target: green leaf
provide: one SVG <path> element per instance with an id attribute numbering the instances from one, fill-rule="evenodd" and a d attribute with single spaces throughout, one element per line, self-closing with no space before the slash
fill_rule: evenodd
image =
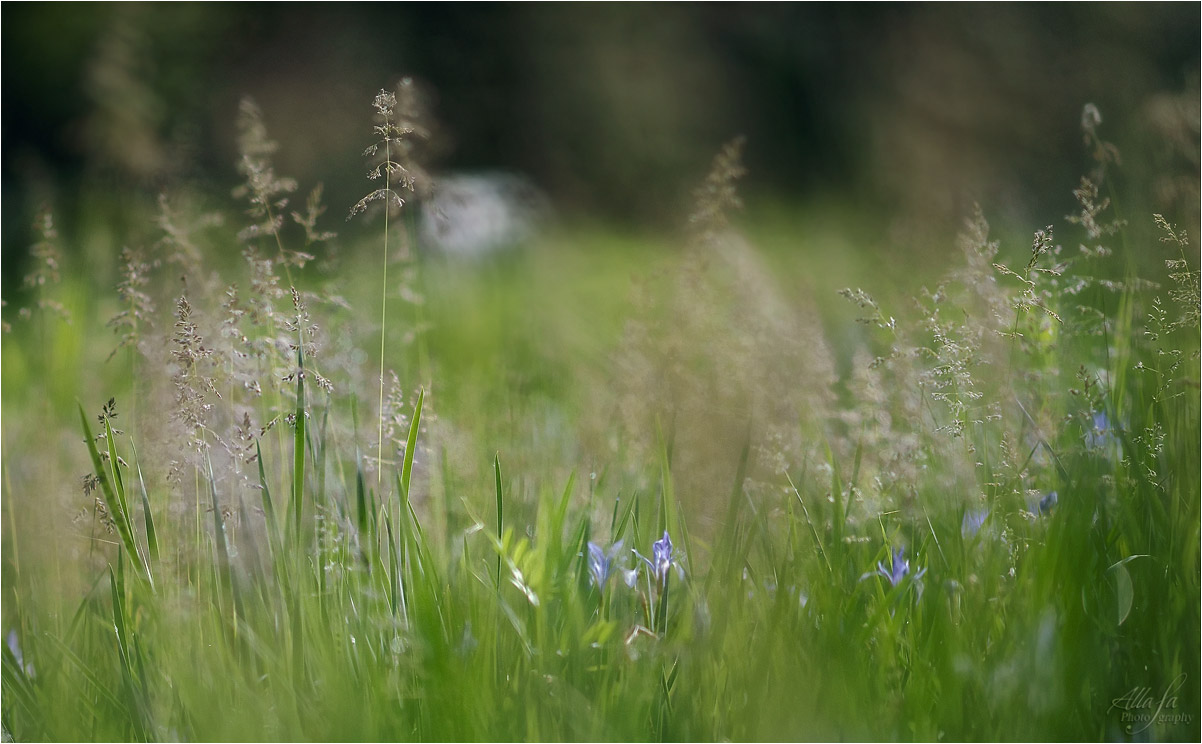
<path id="1" fill-rule="evenodd" d="M 409 503 L 411 477 L 418 433 L 420 426 L 421 415 L 424 401 L 424 388 L 419 391 L 419 394 L 410 423 L 401 474 L 402 497 L 405 504 Z"/>

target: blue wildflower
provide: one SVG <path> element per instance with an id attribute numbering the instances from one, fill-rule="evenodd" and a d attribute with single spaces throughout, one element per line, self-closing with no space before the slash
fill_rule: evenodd
<path id="1" fill-rule="evenodd" d="M 968 509 L 963 516 L 961 529 L 962 537 L 966 539 L 977 534 L 990 514 L 989 509 Z"/>
<path id="2" fill-rule="evenodd" d="M 614 565 L 613 561 L 619 554 L 623 546 L 623 541 L 619 541 L 611 546 L 608 551 L 603 550 L 600 546 L 590 540 L 587 545 L 589 556 L 588 568 L 598 589 L 603 589 L 613 571 Z"/>
<path id="3" fill-rule="evenodd" d="M 12 629 L 6 634 L 6 644 L 9 650 L 19 665 L 23 664 L 23 657 L 19 642 L 18 636 L 16 630 Z"/>
<path id="4" fill-rule="evenodd" d="M 666 529 L 662 539 L 653 543 L 653 552 L 654 570 L 655 574 L 661 581 L 666 579 L 668 570 L 672 564 L 672 553 L 673 547 L 668 533 Z"/>
<path id="5" fill-rule="evenodd" d="M 34 668 L 32 663 L 25 663 L 19 641 L 18 635 L 15 629 L 10 629 L 6 636 L 6 645 L 17 664 L 25 673 L 29 677 L 35 676 Z"/>
<path id="6" fill-rule="evenodd" d="M 899 548 L 892 549 L 892 557 L 891 568 L 887 568 L 883 561 L 878 563 L 878 573 L 888 579 L 894 588 L 901 583 L 906 576 L 910 574 L 909 560 L 904 557 L 904 548 Z M 919 580 L 925 573 L 926 569 L 922 568 L 912 576 L 915 581 Z"/>
<path id="7" fill-rule="evenodd" d="M 648 559 L 635 551 L 636 555 L 646 564 L 659 584 L 666 584 L 670 567 L 674 566 L 683 579 L 683 568 L 673 559 L 673 546 L 668 532 L 665 530 L 662 539 L 655 542 L 652 547 L 652 559 Z"/>
<path id="8" fill-rule="evenodd" d="M 1088 449 L 1111 451 L 1116 449 L 1121 457 L 1121 444 L 1117 435 L 1117 430 L 1104 412 L 1095 412 L 1091 419 L 1091 425 L 1085 436 L 1085 442 Z"/>
<path id="9" fill-rule="evenodd" d="M 1026 510 L 1030 518 L 1036 518 L 1048 516 L 1058 504 L 1058 495 L 1056 491 L 1051 491 L 1040 495 L 1037 492 L 1029 496 L 1026 502 Z"/>

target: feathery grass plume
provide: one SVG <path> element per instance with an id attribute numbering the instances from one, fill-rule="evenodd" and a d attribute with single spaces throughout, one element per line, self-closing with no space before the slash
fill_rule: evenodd
<path id="1" fill-rule="evenodd" d="M 112 359 L 121 349 L 132 346 L 136 348 L 151 325 L 155 307 L 152 299 L 145 289 L 150 283 L 150 274 L 154 265 L 146 260 L 141 250 L 125 247 L 121 254 L 121 280 L 117 286 L 118 295 L 124 308 L 111 318 L 107 324 L 118 336 L 118 344 L 109 354 L 108 359 Z"/>
<path id="2" fill-rule="evenodd" d="M 34 307 L 41 311 L 51 313 L 68 323 L 72 320 L 70 314 L 62 304 L 46 295 L 49 288 L 60 283 L 61 279 L 60 270 L 61 258 L 57 243 L 59 237 L 51 210 L 46 205 L 38 210 L 34 224 L 39 240 L 30 247 L 30 253 L 33 259 L 33 271 L 24 277 L 23 285 L 35 291 L 37 299 Z M 21 308 L 20 317 L 27 319 L 31 317 L 29 308 Z"/>
<path id="3" fill-rule="evenodd" d="M 1160 239 L 1161 243 L 1176 245 L 1179 257 L 1165 260 L 1165 265 L 1169 272 L 1169 278 L 1176 284 L 1167 294 L 1178 305 L 1179 315 L 1170 325 L 1169 329 L 1199 327 L 1202 293 L 1199 288 L 1202 277 L 1198 269 L 1191 268 L 1186 252 L 1190 245 L 1187 233 L 1171 224 L 1160 214 L 1153 214 L 1155 224 L 1165 233 Z"/>
<path id="4" fill-rule="evenodd" d="M 252 360 L 257 355 L 256 346 L 244 329 L 243 323 L 249 311 L 242 306 L 237 285 L 232 284 L 227 287 L 221 306 L 222 316 L 220 335 L 226 346 L 228 363 L 227 373 L 233 383 L 250 393 L 252 397 L 259 397 L 263 392 Z"/>
<path id="5" fill-rule="evenodd" d="M 1000 328 L 1010 321 L 1012 303 L 1008 293 L 997 282 L 994 272 L 998 267 L 995 261 L 1000 248 L 1000 241 L 990 239 L 990 227 L 979 204 L 974 203 L 972 215 L 966 219 L 960 233 L 956 236 L 956 243 L 964 262 L 962 267 L 951 270 L 949 274 L 952 280 L 965 287 L 974 288 L 982 313 Z"/>
<path id="6" fill-rule="evenodd" d="M 1107 167 L 1111 165 L 1121 166 L 1121 156 L 1117 147 L 1112 143 L 1102 139 L 1097 132 L 1098 127 L 1102 124 L 1102 116 L 1097 106 L 1092 103 L 1086 103 L 1083 108 L 1081 118 L 1081 126 L 1086 147 L 1091 151 L 1091 155 L 1097 164 L 1090 180 L 1096 183 L 1102 182 L 1105 177 Z"/>
<path id="7" fill-rule="evenodd" d="M 288 292 L 281 285 L 279 277 L 274 270 L 274 262 L 269 258 L 265 258 L 252 246 L 247 245 L 242 251 L 242 256 L 249 270 L 249 291 L 246 298 L 247 319 L 256 326 L 265 331 L 275 326 L 279 312 L 276 308 L 278 302 L 287 296 Z M 273 346 L 286 346 L 286 340 L 275 338 L 267 338 L 268 343 Z"/>
<path id="8" fill-rule="evenodd" d="M 292 211 L 291 215 L 294 222 L 303 228 L 305 235 L 305 250 L 314 250 L 318 245 L 328 243 L 337 237 L 337 233 L 318 229 L 317 222 L 327 208 L 322 202 L 323 192 L 323 185 L 319 183 L 310 191 L 305 203 L 305 211 L 303 215 L 296 211 Z M 326 259 L 333 258 L 327 254 Z"/>
<path id="9" fill-rule="evenodd" d="M 1088 177 L 1083 176 L 1079 185 L 1072 193 L 1080 205 L 1080 210 L 1077 214 L 1065 216 L 1068 222 L 1079 225 L 1085 229 L 1088 236 L 1091 240 L 1095 240 L 1118 233 L 1126 223 L 1117 219 L 1107 223 L 1099 222 L 1099 216 L 1110 207 L 1111 201 L 1108 197 L 1100 199 L 1098 183 Z"/>
<path id="10" fill-rule="evenodd" d="M 290 290 L 294 311 L 294 315 L 284 320 L 283 327 L 296 342 L 290 342 L 289 349 L 294 352 L 303 350 L 305 358 L 316 358 L 318 354 L 318 347 L 314 340 L 319 330 L 318 325 L 312 322 L 300 292 L 294 286 Z M 333 393 L 333 386 L 331 382 L 319 374 L 311 366 L 306 373 L 306 379 L 311 375 L 316 385 L 330 393 Z M 285 377 L 283 382 L 290 383 L 295 378 L 295 373 Z"/>
<path id="11" fill-rule="evenodd" d="M 43 206 L 39 211 L 34 224 L 40 239 L 29 250 L 35 262 L 33 273 L 26 276 L 23 283 L 28 287 L 41 287 L 50 284 L 56 284 L 61 281 L 59 252 L 55 243 L 59 237 L 54 224 L 53 215 L 48 207 Z"/>
<path id="12" fill-rule="evenodd" d="M 1041 273 L 1059 277 L 1062 271 L 1056 267 L 1040 267 L 1040 260 L 1045 256 L 1059 256 L 1061 247 L 1053 243 L 1053 226 L 1049 225 L 1043 230 L 1035 231 L 1030 258 L 1021 275 L 1002 264 L 993 264 L 996 270 L 1021 282 L 1023 288 L 1014 302 L 1014 307 L 1018 315 L 1015 320 L 1015 335 L 1022 337 L 1017 329 L 1021 316 L 1032 308 L 1038 308 L 1059 323 L 1063 322 L 1059 315 L 1048 306 L 1051 301 L 1051 292 L 1047 290 L 1039 291 L 1039 283 L 1037 279 Z"/>
<path id="13" fill-rule="evenodd" d="M 228 387 L 225 397 L 230 416 L 225 428 L 226 436 L 218 438 L 232 464 L 241 499 L 259 486 L 252 479 L 256 475 L 248 467 L 258 459 L 258 441 L 275 426 L 281 416 L 277 415 L 261 426 L 255 424 L 255 416 L 263 391 L 259 379 L 262 374 L 261 364 L 265 354 L 263 347 L 247 336 L 243 323 L 248 313 L 240 303 L 237 285 L 230 285 L 221 306 L 222 314 L 218 352 L 224 360 L 223 381 Z M 268 408 L 262 414 L 270 417 L 272 412 Z"/>
<path id="14" fill-rule="evenodd" d="M 187 446 L 195 455 L 200 456 L 210 447 L 209 437 L 213 434 L 208 425 L 209 414 L 213 406 L 209 401 L 209 394 L 220 398 L 214 379 L 206 373 L 213 351 L 205 346 L 193 316 L 193 310 L 186 296 L 181 295 L 176 302 L 175 319 L 175 330 L 172 340 L 173 347 L 170 353 L 174 368 L 171 378 L 175 393 L 174 419 L 183 425 Z M 173 473 L 178 475 L 184 463 L 178 461 L 173 468 Z M 199 458 L 193 462 L 199 466 Z"/>
<path id="15" fill-rule="evenodd" d="M 1033 302 L 1048 306 L 1041 286 L 995 262 L 1000 243 L 989 239 L 989 225 L 978 206 L 957 239 L 964 263 L 949 270 L 933 290 L 924 289 L 916 300 L 917 319 L 899 319 L 885 312 L 864 290 L 844 290 L 839 293 L 868 313 L 857 321 L 883 330 L 888 353 L 874 357 L 866 350 L 857 352 L 848 389 L 854 404 L 840 414 L 848 433 L 860 437 L 861 481 L 867 484 L 866 504 L 900 507 L 913 502 L 913 494 L 933 486 L 950 507 L 962 508 L 962 495 L 970 483 L 975 488 L 1016 491 L 1023 488 L 1013 442 L 1018 441 L 1005 388 L 995 382 L 1011 350 L 1028 327 L 1016 323 L 1016 313 Z M 1037 260 L 1051 251 L 1050 236 L 1041 232 L 1025 274 L 1040 277 Z M 997 272 L 1022 278 L 1026 296 L 997 281 Z M 985 473 L 977 449 L 988 446 L 993 460 Z"/>
<path id="16" fill-rule="evenodd" d="M 84 497 L 89 500 L 94 528 L 97 521 L 104 528 L 106 533 L 112 536 L 116 531 L 116 524 L 105 503 L 95 492 L 100 483 L 99 478 L 93 473 L 88 473 L 81 477 L 81 489 Z"/>
<path id="17" fill-rule="evenodd" d="M 988 420 L 998 415 L 991 404 L 987 405 L 977 372 L 984 366 L 995 364 L 1003 358 L 1004 338 L 1011 322 L 1005 310 L 1016 302 L 997 283 L 988 267 L 999 268 L 992 260 L 998 252 L 998 243 L 989 240 L 989 225 L 978 207 L 958 239 L 965 265 L 949 271 L 933 290 L 924 289 L 916 299 L 920 315 L 920 335 L 914 339 L 910 352 L 919 357 L 921 368 L 919 375 L 920 388 L 930 401 L 944 404 L 944 410 L 932 409 L 929 415 L 935 431 L 949 434 L 954 439 L 961 439 Z M 974 437 L 970 435 L 964 445 L 971 451 Z"/>
<path id="18" fill-rule="evenodd" d="M 383 249 L 381 305 L 381 336 L 378 407 L 380 412 L 378 431 L 377 462 L 381 459 L 384 436 L 384 399 L 385 381 L 384 376 L 387 312 L 389 249 L 389 219 L 394 210 L 399 210 L 405 203 L 395 188 L 414 190 L 416 176 L 400 159 L 409 153 L 405 146 L 405 140 L 418 133 L 413 121 L 408 118 L 408 112 L 398 112 L 397 94 L 381 89 L 372 102 L 377 121 L 372 130 L 379 139 L 364 150 L 363 155 L 371 165 L 366 175 L 369 181 L 384 180 L 384 187 L 373 190 L 350 209 L 347 220 L 367 210 L 368 206 L 378 201 L 384 201 Z M 382 483 L 382 468 L 378 473 L 378 481 Z"/>
<path id="19" fill-rule="evenodd" d="M 694 208 L 688 219 L 694 243 L 701 245 L 707 245 L 715 241 L 729 226 L 729 211 L 743 208 L 743 204 L 736 187 L 736 182 L 748 173 L 742 163 L 742 154 L 747 139 L 741 135 L 725 143 L 714 159 L 711 168 L 702 184 L 693 191 Z"/>
<path id="20" fill-rule="evenodd" d="M 238 171 L 247 181 L 232 192 L 236 198 L 246 198 L 250 205 L 246 213 L 255 221 L 238 233 L 239 239 L 248 242 L 270 235 L 274 240 L 277 251 L 275 261 L 283 266 L 291 284 L 290 266 L 302 267 L 314 257 L 306 252 L 286 250 L 280 235 L 284 220 L 283 214 L 289 203 L 287 195 L 296 190 L 297 184 L 294 179 L 276 176 L 270 158 L 278 148 L 278 143 L 269 139 L 259 106 L 249 97 L 244 97 L 240 104 L 237 122 L 240 159 L 237 164 Z"/>
<path id="21" fill-rule="evenodd" d="M 378 201 L 385 202 L 385 220 L 406 203 L 395 188 L 414 190 L 415 175 L 400 161 L 402 141 L 415 132 L 409 123 L 402 123 L 397 114 L 397 95 L 391 91 L 379 90 L 372 103 L 378 123 L 373 128 L 373 132 L 379 139 L 367 147 L 362 154 L 369 162 L 368 181 L 385 180 L 384 188 L 375 189 L 352 206 L 348 214 L 347 220 L 367 210 L 368 206 Z"/>
<path id="22" fill-rule="evenodd" d="M 385 423 L 380 435 L 390 444 L 390 463 L 400 463 L 404 456 L 412 406 L 407 405 L 405 395 L 396 372 L 389 370 L 389 383 L 382 411 L 382 419 Z M 384 467 L 384 461 L 376 459 L 376 467 L 381 471 Z"/>
<path id="23" fill-rule="evenodd" d="M 658 460 L 661 447 L 671 443 L 673 479 L 687 506 L 703 520 L 716 519 L 740 470 L 747 480 L 739 485 L 761 494 L 780 489 L 784 472 L 821 458 L 833 401 L 834 363 L 813 306 L 786 299 L 764 257 L 729 225 L 727 211 L 740 203 L 735 183 L 745 172 L 740 160 L 742 138 L 723 146 L 702 185 L 693 192 L 697 202 L 690 218 L 688 250 L 658 278 L 634 287 L 636 313 L 628 321 L 616 363 L 617 401 L 601 404 L 604 410 L 616 405 L 625 435 L 621 443 L 631 461 L 648 465 Z M 745 446 L 749 453 L 746 468 L 738 462 Z"/>
<path id="24" fill-rule="evenodd" d="M 182 207 L 174 206 L 166 193 L 161 193 L 157 199 L 158 209 L 154 222 L 163 234 L 156 246 L 165 261 L 178 266 L 185 276 L 201 283 L 199 290 L 206 294 L 214 289 L 214 282 L 207 280 L 204 273 L 203 248 L 197 242 L 197 233 L 224 225 L 224 216 L 218 212 L 207 212 L 190 219 L 188 213 L 193 205 L 185 201 Z"/>
<path id="25" fill-rule="evenodd" d="M 1099 216 L 1109 208 L 1111 200 L 1107 198 L 1100 198 L 1099 189 L 1106 179 L 1108 165 L 1121 165 L 1120 153 L 1115 145 L 1102 139 L 1097 131 L 1102 122 L 1101 114 L 1095 104 L 1089 103 L 1083 108 L 1081 124 L 1086 145 L 1097 164 L 1091 174 L 1082 177 L 1079 186 L 1072 191 L 1081 208 L 1077 214 L 1069 215 L 1065 219 L 1084 228 L 1090 240 L 1096 241 L 1103 237 L 1117 234 L 1126 222 L 1116 219 L 1106 223 L 1099 221 Z M 1094 250 L 1110 251 L 1099 247 Z"/>
<path id="26" fill-rule="evenodd" d="M 914 364 L 902 364 L 908 360 L 900 355 L 888 360 L 873 356 L 867 349 L 861 348 L 854 353 L 847 388 L 854 405 L 843 406 L 838 415 L 851 441 L 838 449 L 845 455 L 858 447 L 861 452 L 862 508 L 867 515 L 884 512 L 896 496 L 917 491 L 920 474 L 926 468 L 930 453 L 922 431 L 922 401 Z M 857 517 L 853 512 L 848 519 L 854 523 Z M 909 383 L 910 387 L 903 387 L 899 382 Z"/>

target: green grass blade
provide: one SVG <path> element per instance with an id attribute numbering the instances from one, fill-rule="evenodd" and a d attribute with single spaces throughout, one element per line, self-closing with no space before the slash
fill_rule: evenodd
<path id="1" fill-rule="evenodd" d="M 499 452 L 494 456 L 494 469 L 497 523 L 497 533 L 498 537 L 503 535 L 504 523 L 503 513 L 504 498 Z M 496 587 L 499 593 L 500 588 L 501 574 L 501 557 L 499 553 L 497 560 L 496 577 Z"/>
<path id="2" fill-rule="evenodd" d="M 120 644 L 123 649 L 128 647 L 128 639 L 126 631 L 124 604 L 124 582 L 119 570 L 115 572 L 111 564 L 109 568 L 112 605 L 113 626 Z"/>
<path id="3" fill-rule="evenodd" d="M 111 470 L 105 466 L 93 438 L 86 414 L 81 403 L 77 404 L 85 440 L 106 506 L 113 517 L 124 546 L 137 567 L 139 575 L 153 587 L 153 580 L 137 546 L 129 515 L 119 499 L 112 482 Z M 113 468 L 117 467 L 114 456 L 110 457 Z"/>
<path id="4" fill-rule="evenodd" d="M 157 534 L 141 467 L 141 462 L 131 441 L 131 449 L 138 478 L 139 487 L 143 510 L 144 522 L 149 560 L 154 563 L 158 561 L 160 551 Z"/>
<path id="5" fill-rule="evenodd" d="M 369 508 L 365 477 L 360 454 L 356 451 L 356 523 L 358 534 L 360 556 L 365 565 L 371 566 L 371 558 L 373 551 L 368 550 L 369 543 L 374 546 L 376 542 L 376 535 L 369 528 L 369 514 L 374 511 L 374 504 Z"/>
<path id="6" fill-rule="evenodd" d="M 59 651 L 63 653 L 64 658 L 78 670 L 83 678 L 94 687 L 97 694 L 113 709 L 120 709 L 125 706 L 118 696 L 97 673 L 95 669 L 81 658 L 73 647 L 56 636 L 50 636 L 51 640 L 57 645 Z"/>
<path id="7" fill-rule="evenodd" d="M 411 477 L 418 433 L 420 427 L 421 415 L 424 402 L 424 387 L 419 393 L 410 422 L 401 475 L 401 486 L 402 490 L 401 497 L 406 505 L 409 502 Z"/>
<path id="8" fill-rule="evenodd" d="M 303 343 L 298 348 L 297 400 L 295 412 L 294 451 L 292 480 L 291 520 L 293 540 L 299 541 L 302 523 L 305 465 L 306 433 L 306 422 L 304 358 Z"/>
<path id="9" fill-rule="evenodd" d="M 843 500 L 843 484 L 840 475 L 838 465 L 828 442 L 825 450 L 828 463 L 831 468 L 831 494 L 833 499 L 832 534 L 832 544 L 836 550 L 840 550 L 843 541 L 846 512 L 846 506 Z"/>
<path id="10" fill-rule="evenodd" d="M 383 516 L 386 529 L 388 550 L 388 592 L 390 608 L 394 615 L 401 614 L 403 607 L 403 591 L 398 554 L 398 548 L 390 518 L 385 510 Z"/>
<path id="11" fill-rule="evenodd" d="M 44 716 L 40 711 L 36 690 L 26 670 L 5 643 L 0 650 L 2 654 L 2 684 L 5 700 L 15 700 L 25 711 L 27 720 L 34 726 L 29 732 L 21 731 L 15 732 L 19 740 L 24 733 L 30 738 L 37 738 L 32 735 L 43 731 Z M 5 705 L 5 720 L 6 726 L 11 713 Z"/>
<path id="12" fill-rule="evenodd" d="M 224 575 L 229 571 L 230 559 L 227 538 L 215 484 L 215 477 L 210 456 L 206 452 L 205 459 L 214 525 L 214 535 L 219 561 L 219 567 Z"/>
<path id="13" fill-rule="evenodd" d="M 124 596 L 124 581 L 120 571 L 114 573 L 110 564 L 110 582 L 113 606 L 112 611 L 113 625 L 116 637 L 122 680 L 125 687 L 128 703 L 123 706 L 139 739 L 148 739 L 146 733 L 144 696 L 140 679 L 135 670 L 131 638 L 127 624 L 128 613 Z"/>
<path id="14" fill-rule="evenodd" d="M 638 502 L 638 494 L 634 493 L 629 498 L 626 506 L 612 531 L 611 540 L 616 541 L 622 538 Z M 615 509 L 614 513 L 616 516 L 620 500 L 620 495 L 615 501 Z"/>
<path id="15" fill-rule="evenodd" d="M 120 508 L 119 519 L 123 516 L 132 524 L 128 517 L 129 513 L 129 508 L 123 481 L 120 470 L 120 458 L 117 450 L 113 431 L 107 417 L 104 421 L 105 436 L 109 456 L 107 460 L 109 471 Z"/>
<path id="16" fill-rule="evenodd" d="M 803 498 L 788 473 L 785 473 L 786 478 L 798 502 L 801 506 L 803 514 L 817 548 L 829 572 L 833 573 L 833 569 L 822 545 L 821 539 L 811 519 Z"/>
<path id="17" fill-rule="evenodd" d="M 674 504 L 675 500 L 673 480 L 671 466 L 671 445 L 663 441 L 661 434 L 660 450 L 661 500 L 657 526 L 655 532 L 656 539 L 659 539 L 663 532 L 671 530 L 674 524 Z"/>
<path id="18" fill-rule="evenodd" d="M 266 531 L 268 538 L 268 546 L 271 553 L 273 565 L 277 565 L 282 558 L 282 547 L 278 521 L 266 476 L 260 445 L 257 439 L 255 443 L 262 506 L 264 514 Z"/>

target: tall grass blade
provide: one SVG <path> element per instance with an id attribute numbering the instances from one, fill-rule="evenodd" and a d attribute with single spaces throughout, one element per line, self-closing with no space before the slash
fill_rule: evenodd
<path id="1" fill-rule="evenodd" d="M 291 514 L 292 538 L 294 544 L 299 544 L 302 524 L 305 467 L 306 423 L 304 355 L 303 343 L 299 343 L 297 351 L 298 364 L 297 383 L 297 399 L 295 413 L 295 424 L 293 457 Z"/>
<path id="2" fill-rule="evenodd" d="M 126 692 L 128 703 L 124 706 L 129 717 L 129 723 L 135 730 L 137 739 L 147 740 L 145 725 L 144 693 L 135 671 L 126 619 L 128 614 L 125 604 L 125 595 L 124 580 L 120 571 L 114 572 L 111 565 L 109 566 L 112 603 L 112 620 L 116 639 L 122 679 Z M 118 555 L 118 567 L 122 560 Z"/>
<path id="3" fill-rule="evenodd" d="M 376 535 L 369 531 L 369 515 L 374 509 L 374 504 L 369 507 L 361 456 L 356 451 L 356 523 L 358 534 L 360 557 L 364 564 L 370 568 L 374 551 L 368 551 L 369 541 L 374 547 L 376 540 Z"/>
<path id="4" fill-rule="evenodd" d="M 494 476 L 496 504 L 497 530 L 498 537 L 503 536 L 504 524 L 504 510 L 503 512 L 504 499 L 501 469 L 498 452 L 494 458 Z M 497 591 L 500 592 L 501 570 L 502 560 L 499 552 L 497 560 L 496 573 L 495 578 Z"/>
<path id="5" fill-rule="evenodd" d="M 213 516 L 215 544 L 221 567 L 229 568 L 229 553 L 222 514 L 215 485 L 215 478 L 210 457 L 206 454 L 205 461 L 210 499 L 210 505 Z"/>
<path id="6" fill-rule="evenodd" d="M 152 562 L 157 562 L 159 557 L 159 546 L 157 534 L 141 467 L 141 462 L 136 450 L 131 441 L 131 449 L 137 473 L 143 510 L 144 522 L 149 559 Z"/>
<path id="7" fill-rule="evenodd" d="M 114 517 L 114 521 L 126 550 L 134 562 L 140 576 L 153 586 L 153 580 L 148 567 L 145 563 L 138 548 L 128 512 L 114 487 L 110 468 L 106 468 L 97 448 L 82 404 L 77 404 L 83 433 L 96 476 L 107 508 Z M 113 468 L 117 468 L 116 455 L 112 455 L 110 459 Z M 110 446 L 112 441 L 111 428 L 108 428 Z"/>
<path id="8" fill-rule="evenodd" d="M 402 490 L 401 497 L 407 506 L 410 500 L 410 486 L 417 439 L 421 420 L 421 416 L 424 400 L 424 387 L 419 392 L 410 423 L 401 474 L 401 486 Z"/>
<path id="9" fill-rule="evenodd" d="M 265 469 L 260 444 L 257 439 L 255 444 L 259 478 L 259 485 L 268 541 L 274 564 L 282 558 L 280 529 L 269 487 L 265 473 Z"/>

